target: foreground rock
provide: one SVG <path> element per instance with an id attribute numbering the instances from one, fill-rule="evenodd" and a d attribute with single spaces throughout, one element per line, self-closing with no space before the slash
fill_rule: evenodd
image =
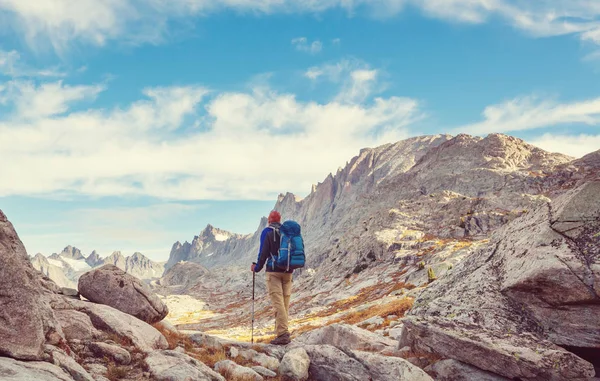
<path id="1" fill-rule="evenodd" d="M 479 369 L 456 360 L 448 359 L 446 360 L 439 361 L 425 369 L 430 374 L 434 377 L 436 381 L 468 381 L 472 380 L 485 381 L 509 381 L 509 379 Z"/>
<path id="2" fill-rule="evenodd" d="M 119 364 L 128 365 L 131 361 L 131 357 L 130 353 L 126 350 L 118 346 L 108 344 L 101 342 L 93 342 L 88 345 L 89 350 L 97 357 L 107 357 L 113 360 Z"/>
<path id="3" fill-rule="evenodd" d="M 155 381 L 186 381 L 190 380 L 207 381 L 225 381 L 225 378 L 215 372 L 206 365 L 196 360 L 185 354 L 174 351 L 166 350 L 168 351 L 156 351 L 149 354 L 145 361 L 149 371 Z"/>
<path id="4" fill-rule="evenodd" d="M 355 359 L 350 357 L 338 348 L 328 345 L 308 345 L 305 348 L 310 358 L 310 363 L 309 372 L 311 377 L 316 380 L 347 381 L 358 381 L 371 380 L 371 375 L 361 362 Z"/>
<path id="5" fill-rule="evenodd" d="M 150 324 L 160 321 L 168 314 L 168 309 L 164 303 L 152 292 L 148 286 L 138 279 L 113 265 L 105 265 L 98 269 L 89 272 L 82 275 L 79 279 L 78 289 L 82 296 L 93 302 L 108 305 L 138 318 Z"/>
<path id="6" fill-rule="evenodd" d="M 0 357 L 0 380 L 7 381 L 73 381 L 73 378 L 71 377 L 60 368 L 47 362 L 22 362 L 7 358 Z"/>
<path id="7" fill-rule="evenodd" d="M 0 355 L 27 360 L 37 360 L 41 358 L 46 337 L 58 330 L 52 311 L 42 296 L 42 291 L 37 279 L 37 274 L 30 263 L 25 249 L 13 227 L 0 209 L 0 331 Z M 57 332 L 61 337 L 63 333 Z"/>
<path id="8" fill-rule="evenodd" d="M 250 381 L 263 381 L 263 377 L 252 369 L 242 366 L 241 366 L 230 360 L 223 360 L 215 364 L 215 369 L 219 372 L 228 376 L 228 379 L 242 379 Z"/>
<path id="9" fill-rule="evenodd" d="M 91 340 L 100 334 L 93 325 L 88 315 L 82 312 L 71 310 L 61 310 L 55 311 L 55 315 L 62 329 L 67 340 Z"/>
<path id="10" fill-rule="evenodd" d="M 308 375 L 310 364 L 310 359 L 305 349 L 303 348 L 293 348 L 284 355 L 279 367 L 279 373 L 283 378 L 284 380 L 297 381 L 305 381 L 308 379 Z"/>
<path id="11" fill-rule="evenodd" d="M 114 334 L 130 341 L 135 347 L 144 352 L 149 352 L 159 349 L 166 349 L 168 345 L 167 341 L 163 335 L 156 329 L 150 325 L 130 315 L 108 306 L 76 300 L 58 298 L 53 301 L 53 308 L 59 311 L 69 311 L 73 310 L 81 312 L 88 315 L 95 329 Z"/>
<path id="12" fill-rule="evenodd" d="M 423 351 L 432 351 L 446 358 L 451 358 L 506 377 L 527 380 L 583 380 L 595 376 L 593 365 L 563 348 L 587 348 L 600 359 L 600 233 L 600 181 L 589 181 L 559 197 L 550 204 L 521 217 L 496 233 L 487 247 L 477 252 L 456 267 L 452 275 L 434 283 L 419 296 L 405 323 L 400 345 Z"/>
<path id="13" fill-rule="evenodd" d="M 385 350 L 392 349 L 398 345 L 396 341 L 357 327 L 345 324 L 333 324 L 306 333 L 297 338 L 295 341 L 296 342 L 308 345 L 316 345 L 325 344 L 340 347 L 345 347 L 350 349 L 377 352 L 381 352 Z"/>

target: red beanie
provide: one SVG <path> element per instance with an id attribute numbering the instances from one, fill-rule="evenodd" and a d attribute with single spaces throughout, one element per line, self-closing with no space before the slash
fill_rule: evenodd
<path id="1" fill-rule="evenodd" d="M 279 212 L 275 211 L 271 211 L 271 212 L 268 217 L 268 223 L 279 222 L 281 221 L 281 216 Z"/>

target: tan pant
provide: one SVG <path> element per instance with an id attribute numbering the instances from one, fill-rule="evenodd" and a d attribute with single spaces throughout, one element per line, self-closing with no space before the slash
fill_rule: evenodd
<path id="1" fill-rule="evenodd" d="M 277 336 L 280 336 L 288 332 L 288 317 L 289 305 L 292 288 L 292 274 L 283 273 L 267 272 L 266 277 L 267 288 L 271 301 L 273 307 L 275 311 L 275 331 Z"/>

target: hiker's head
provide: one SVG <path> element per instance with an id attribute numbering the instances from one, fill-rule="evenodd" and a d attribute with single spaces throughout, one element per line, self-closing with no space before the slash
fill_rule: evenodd
<path id="1" fill-rule="evenodd" d="M 281 221 L 281 216 L 279 212 L 275 211 L 271 211 L 271 212 L 268 217 L 268 223 L 280 223 Z"/>

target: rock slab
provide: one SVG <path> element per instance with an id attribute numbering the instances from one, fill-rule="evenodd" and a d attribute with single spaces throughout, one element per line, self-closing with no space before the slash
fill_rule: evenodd
<path id="1" fill-rule="evenodd" d="M 201 362 L 185 354 L 169 350 L 163 351 L 156 351 L 149 354 L 145 361 L 148 368 L 154 380 L 159 381 L 187 381 L 191 380 L 198 381 L 227 381 L 220 375 Z"/>

